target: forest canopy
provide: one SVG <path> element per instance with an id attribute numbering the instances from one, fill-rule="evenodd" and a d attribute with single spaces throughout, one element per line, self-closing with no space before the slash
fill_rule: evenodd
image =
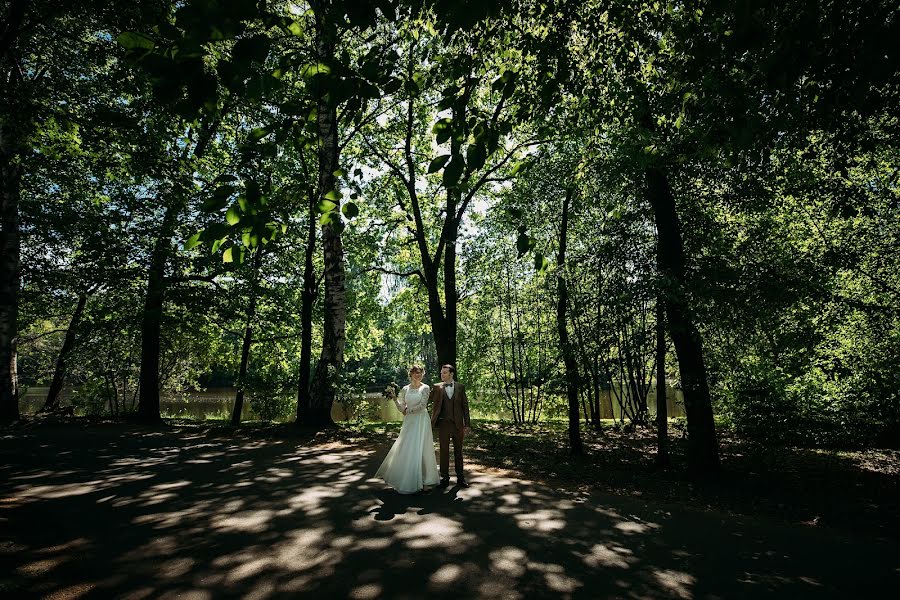
<path id="1" fill-rule="evenodd" d="M 247 401 L 258 419 L 292 419 L 303 426 L 329 427 L 333 402 L 360 403 L 418 362 L 435 378 L 440 364 L 454 364 L 482 414 L 519 423 L 559 417 L 568 419 L 571 451 L 578 452 L 578 427 L 598 427 L 609 414 L 637 427 L 654 423 L 656 383 L 667 380 L 683 399 L 691 465 L 709 471 L 718 465 L 716 428 L 728 427 L 751 438 L 797 444 L 849 446 L 896 444 L 900 436 L 900 232 L 897 11 L 891 2 L 536 0 L 469 1 L 211 0 L 131 2 L 12 0 L 0 4 L 0 243 L 0 421 L 15 421 L 28 388 L 48 388 L 42 408 L 53 411 L 70 401 L 78 412 L 161 420 L 160 395 L 225 385 L 236 389 L 235 420 Z"/>

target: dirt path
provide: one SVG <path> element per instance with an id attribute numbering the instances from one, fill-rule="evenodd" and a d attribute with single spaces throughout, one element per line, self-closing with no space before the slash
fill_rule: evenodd
<path id="1" fill-rule="evenodd" d="M 788 598 L 876 597 L 900 584 L 900 543 L 759 519 L 741 519 L 616 496 L 572 494 L 496 472 L 472 471 L 471 487 L 400 497 L 370 478 L 387 448 L 369 449 L 347 444 L 311 445 L 301 440 L 229 439 L 186 430 L 150 431 L 122 426 L 65 427 L 5 432 L 0 438 L 0 595 L 60 598 L 270 598 L 303 596 L 361 598 L 483 597 L 488 598 L 733 598 L 769 596 Z"/>

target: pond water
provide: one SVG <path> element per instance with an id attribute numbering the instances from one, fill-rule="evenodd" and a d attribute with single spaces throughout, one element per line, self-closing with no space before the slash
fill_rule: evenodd
<path id="1" fill-rule="evenodd" d="M 175 396 L 163 394 L 160 399 L 160 409 L 164 418 L 180 418 L 200 420 L 230 418 L 234 403 L 236 390 L 232 388 L 214 388 L 201 391 L 191 390 Z M 389 421 L 399 421 L 403 418 L 393 402 L 382 397 L 380 393 L 368 393 L 366 397 L 367 412 L 376 420 Z M 19 407 L 21 414 L 35 414 L 40 410 L 46 399 L 48 387 L 33 387 L 26 390 L 25 394 L 20 397 Z M 335 403 L 332 409 L 332 418 L 336 421 L 347 421 L 353 417 L 340 403 Z M 242 413 L 242 420 L 255 420 L 259 418 L 252 410 L 252 398 L 245 398 Z M 65 388 L 62 393 L 61 406 L 71 405 L 73 388 Z M 282 420 L 286 421 L 293 420 L 294 414 L 289 414 Z M 76 409 L 76 414 L 83 414 L 82 410 Z"/>

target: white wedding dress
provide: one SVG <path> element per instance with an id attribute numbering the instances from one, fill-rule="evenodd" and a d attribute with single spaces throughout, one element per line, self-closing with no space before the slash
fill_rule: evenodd
<path id="1" fill-rule="evenodd" d="M 423 384 L 417 389 L 413 389 L 408 385 L 401 390 L 395 402 L 402 414 L 404 407 L 407 411 L 397 439 L 374 476 L 381 478 L 400 494 L 411 494 L 438 483 L 439 476 L 434 447 L 431 420 L 426 408 L 430 387 Z"/>

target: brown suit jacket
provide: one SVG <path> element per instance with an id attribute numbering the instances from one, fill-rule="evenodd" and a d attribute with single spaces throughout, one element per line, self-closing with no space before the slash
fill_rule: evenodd
<path id="1" fill-rule="evenodd" d="M 433 407 L 431 420 L 433 427 L 437 425 L 438 420 L 443 402 L 448 401 L 453 402 L 454 422 L 459 429 L 470 426 L 469 408 L 465 388 L 460 382 L 454 380 L 454 393 L 452 399 L 448 399 L 445 391 L 443 382 L 437 384 L 432 387 L 429 397 L 429 401 Z"/>

